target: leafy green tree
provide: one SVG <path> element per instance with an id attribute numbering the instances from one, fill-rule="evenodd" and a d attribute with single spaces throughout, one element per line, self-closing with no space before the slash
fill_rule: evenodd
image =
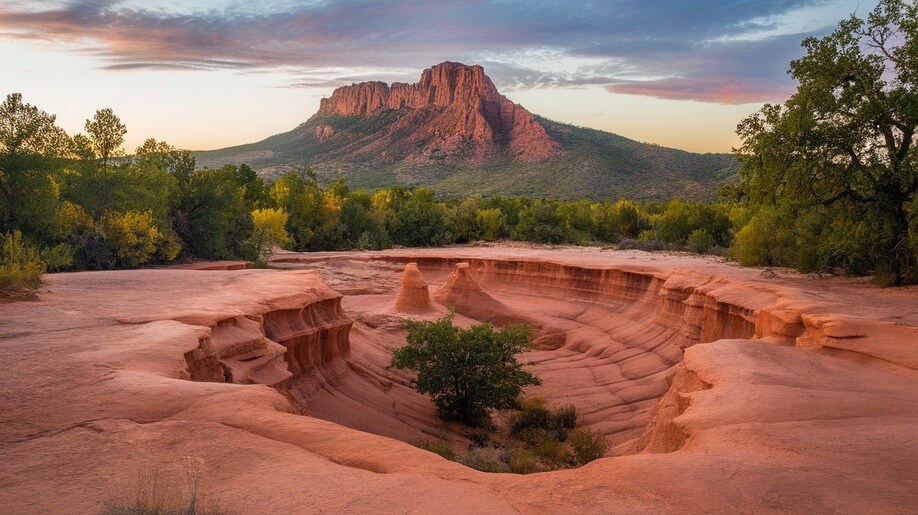
<path id="1" fill-rule="evenodd" d="M 807 54 L 791 63 L 790 74 L 800 83 L 797 90 L 784 105 L 769 105 L 740 123 L 737 131 L 743 142 L 737 153 L 741 162 L 739 196 L 754 205 L 783 205 L 799 213 L 817 206 L 839 207 L 836 215 L 865 223 L 868 229 L 871 257 L 879 276 L 895 284 L 918 280 L 911 228 L 918 182 L 918 158 L 913 147 L 918 123 L 918 8 L 914 3 L 897 0 L 884 0 L 864 19 L 853 16 L 842 22 L 834 32 L 822 38 L 809 37 L 802 43 Z"/>
<path id="2" fill-rule="evenodd" d="M 529 347 L 529 327 L 511 327 L 495 332 L 489 323 L 476 325 L 467 330 L 453 326 L 453 314 L 434 321 L 407 321 L 407 345 L 394 351 L 392 363 L 394 367 L 417 371 L 416 388 L 421 393 L 429 394 L 442 418 L 472 424 L 485 423 L 491 409 L 506 409 L 516 406 L 523 387 L 540 384 L 539 379 L 524 370 L 514 355 Z"/>
<path id="3" fill-rule="evenodd" d="M 67 155 L 68 141 L 66 133 L 55 125 L 55 117 L 29 104 L 23 102 L 20 93 L 9 94 L 0 106 L 0 193 L 2 197 L 0 207 L 0 230 L 8 232 L 14 229 L 24 230 L 26 234 L 48 239 L 52 233 L 59 196 L 59 183 L 50 174 L 59 168 L 59 159 Z"/>
<path id="4" fill-rule="evenodd" d="M 450 232 L 455 242 L 460 243 L 466 243 L 480 239 L 481 233 L 478 223 L 478 212 L 480 205 L 480 197 L 473 196 L 464 199 L 456 205 L 450 218 L 451 224 Z"/>
<path id="5" fill-rule="evenodd" d="M 92 120 L 86 120 L 84 129 L 87 133 L 95 155 L 100 159 L 103 170 L 107 168 L 111 158 L 120 154 L 120 149 L 123 143 L 127 129 L 118 116 L 110 108 L 97 110 Z"/>
<path id="6" fill-rule="evenodd" d="M 564 216 L 558 209 L 558 203 L 550 201 L 538 200 L 531 205 L 522 209 L 518 216 L 519 221 L 514 229 L 514 239 L 542 243 L 559 244 L 569 241 L 573 233 Z"/>
<path id="7" fill-rule="evenodd" d="M 365 249 L 371 248 L 378 249 L 388 245 L 384 226 L 384 222 L 380 221 L 378 216 L 374 216 L 373 196 L 367 192 L 357 191 L 348 194 L 341 207 L 339 215 L 343 239 L 347 247 Z"/>
<path id="8" fill-rule="evenodd" d="M 277 207 L 288 213 L 287 229 L 293 241 L 293 248 L 300 251 L 309 250 L 313 238 L 322 221 L 324 199 L 322 190 L 317 183 L 315 174 L 311 171 L 303 172 L 290 172 L 275 180 L 271 187 L 271 195 Z"/>
<path id="9" fill-rule="evenodd" d="M 251 206 L 246 204 L 244 188 L 240 187 L 236 167 L 225 167 L 218 170 L 200 169 L 190 174 L 187 184 L 174 201 L 172 209 L 173 227 L 191 255 L 211 259 L 255 259 L 257 254 L 250 242 L 253 227 Z"/>
<path id="10" fill-rule="evenodd" d="M 504 222 L 504 218 L 500 209 L 496 208 L 478 210 L 476 216 L 476 220 L 480 233 L 482 239 L 486 241 L 495 241 L 500 237 Z"/>
<path id="11" fill-rule="evenodd" d="M 409 196 L 395 213 L 390 232 L 394 242 L 401 245 L 418 247 L 442 245 L 451 241 L 448 229 L 447 211 L 443 205 L 435 201 L 431 190 L 420 188 L 410 192 Z"/>

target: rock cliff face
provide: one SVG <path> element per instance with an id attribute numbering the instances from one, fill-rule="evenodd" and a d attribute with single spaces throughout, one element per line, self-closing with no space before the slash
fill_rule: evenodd
<path id="1" fill-rule="evenodd" d="M 417 160 L 460 159 L 480 162 L 506 152 L 514 158 L 525 161 L 542 161 L 557 155 L 561 150 L 559 143 L 552 139 L 527 110 L 503 97 L 480 65 L 469 66 L 453 62 L 445 62 L 423 71 L 420 82 L 413 84 L 401 83 L 365 82 L 337 88 L 329 98 L 322 99 L 319 110 L 309 121 L 314 122 L 333 116 L 372 117 L 389 110 L 397 112 L 396 120 L 380 136 L 391 143 L 397 140 L 414 145 L 408 156 Z M 333 132 L 331 125 L 320 125 L 313 130 L 318 137 L 329 138 Z"/>

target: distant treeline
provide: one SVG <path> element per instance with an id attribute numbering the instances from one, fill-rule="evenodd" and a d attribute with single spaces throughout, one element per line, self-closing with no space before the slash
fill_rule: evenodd
<path id="1" fill-rule="evenodd" d="M 311 171 L 290 172 L 268 183 L 249 167 L 228 165 L 218 169 L 197 169 L 192 154 L 149 139 L 128 158 L 120 152 L 126 128 L 111 110 L 99 110 L 86 124 L 86 133 L 70 137 L 54 124 L 56 118 L 24 102 L 14 93 L 0 105 L 0 231 L 0 288 L 36 284 L 43 271 L 130 268 L 182 259 L 240 259 L 264 261 L 274 244 L 298 251 L 381 249 L 397 246 L 430 246 L 506 239 L 551 244 L 597 244 L 648 250 L 682 250 L 731 256 L 746 264 L 795 266 L 805 271 L 838 268 L 857 273 L 870 273 L 876 260 L 869 246 L 859 246 L 858 238 L 870 238 L 852 219 L 841 216 L 838 206 L 820 206 L 803 211 L 780 205 L 734 201 L 709 204 L 676 200 L 664 203 L 566 201 L 513 197 L 494 197 L 439 200 L 432 191 L 422 188 L 391 187 L 373 192 L 350 190 L 341 179 L 323 187 Z"/>

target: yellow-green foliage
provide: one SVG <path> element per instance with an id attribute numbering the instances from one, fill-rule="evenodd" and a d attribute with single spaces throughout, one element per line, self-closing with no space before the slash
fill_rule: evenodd
<path id="1" fill-rule="evenodd" d="M 595 433 L 588 428 L 578 428 L 571 432 L 568 438 L 575 459 L 578 465 L 582 465 L 594 460 L 601 458 L 604 454 L 606 449 L 606 445 L 602 435 Z"/>
<path id="2" fill-rule="evenodd" d="M 496 207 L 491 209 L 485 209 L 477 211 L 476 218 L 480 233 L 481 239 L 488 241 L 494 241 L 500 237 L 500 230 L 504 222 L 501 210 Z"/>
<path id="3" fill-rule="evenodd" d="M 272 250 L 275 245 L 283 245 L 289 242 L 289 237 L 286 229 L 286 225 L 289 217 L 287 213 L 280 209 L 268 208 L 252 210 L 253 224 L 253 239 L 261 260 L 266 261 L 270 256 Z"/>
<path id="4" fill-rule="evenodd" d="M 150 261 L 157 249 L 157 243 L 163 239 L 163 235 L 156 226 L 152 216 L 150 212 L 130 212 L 124 213 L 106 212 L 99 221 L 101 229 L 122 266 L 131 268 L 140 266 Z"/>
<path id="5" fill-rule="evenodd" d="M 34 288 L 38 286 L 42 275 L 45 271 L 45 265 L 41 260 L 37 250 L 23 242 L 21 232 L 17 230 L 0 236 L 0 290 L 12 290 L 24 288 Z"/>

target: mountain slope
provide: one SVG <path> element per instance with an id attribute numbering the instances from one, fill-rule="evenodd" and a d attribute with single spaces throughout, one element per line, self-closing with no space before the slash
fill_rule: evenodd
<path id="1" fill-rule="evenodd" d="M 269 176 L 309 166 L 325 179 L 344 176 L 354 188 L 377 188 L 396 184 L 425 185 L 447 195 L 491 194 L 528 195 L 561 198 L 628 198 L 647 200 L 677 197 L 704 198 L 712 196 L 718 184 L 735 173 L 736 160 L 728 154 L 697 154 L 633 141 L 611 133 L 568 125 L 538 117 L 501 95 L 481 67 L 447 62 L 425 70 L 416 84 L 367 82 L 339 88 L 321 103 L 318 113 L 292 131 L 272 136 L 260 142 L 195 154 L 199 165 L 213 167 L 228 163 L 245 163 Z"/>

